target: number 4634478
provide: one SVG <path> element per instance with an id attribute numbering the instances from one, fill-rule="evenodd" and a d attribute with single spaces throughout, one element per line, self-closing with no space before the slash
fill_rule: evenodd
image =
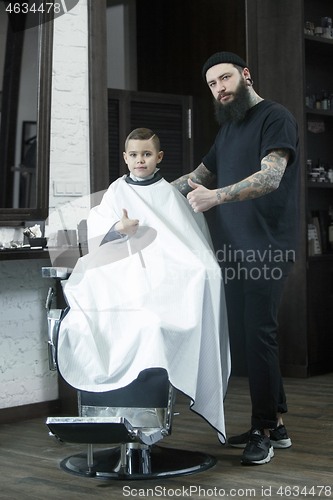
<path id="1" fill-rule="evenodd" d="M 59 14 L 61 11 L 61 3 L 46 2 L 42 2 L 36 6 L 36 3 L 33 3 L 30 5 L 26 2 L 21 3 L 15 2 L 9 3 L 7 7 L 6 6 L 6 11 L 11 14 L 17 14 L 24 13 L 22 14 L 33 13 L 49 13 L 53 10 L 54 14 Z"/>
<path id="2" fill-rule="evenodd" d="M 332 491 L 331 486 L 315 486 L 309 487 L 303 486 L 305 487 L 295 486 L 280 486 L 276 493 L 283 498 L 290 497 L 301 497 L 305 498 L 308 496 L 313 498 L 324 497 L 331 497 Z"/>

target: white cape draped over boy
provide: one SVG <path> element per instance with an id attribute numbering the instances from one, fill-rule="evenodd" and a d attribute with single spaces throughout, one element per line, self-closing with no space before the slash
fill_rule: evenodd
<path id="1" fill-rule="evenodd" d="M 227 319 L 223 284 L 219 267 L 214 256 L 206 223 L 202 214 L 194 214 L 187 200 L 156 172 L 152 180 L 136 183 L 127 174 L 111 184 L 100 205 L 91 210 L 88 219 L 89 254 L 79 259 L 63 290 L 70 309 L 61 324 L 58 342 L 58 367 L 63 378 L 75 388 L 86 391 L 101 392 L 118 389 L 131 383 L 143 369 L 159 367 L 167 370 L 171 384 L 191 398 L 193 410 L 201 415 L 220 433 L 219 438 L 224 443 L 225 429 L 223 404 L 230 372 L 230 361 Z M 137 234 L 99 245 L 113 225 L 122 218 L 124 207 L 129 217 L 140 219 Z"/>

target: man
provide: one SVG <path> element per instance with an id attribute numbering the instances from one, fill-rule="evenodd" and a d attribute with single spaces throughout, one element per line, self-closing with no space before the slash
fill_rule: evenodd
<path id="1" fill-rule="evenodd" d="M 214 97 L 215 115 L 221 127 L 214 144 L 197 169 L 172 183 L 188 198 L 194 212 L 204 212 L 216 206 L 216 221 L 213 236 L 217 257 L 224 273 L 233 366 L 237 365 L 237 352 L 240 345 L 245 344 L 252 408 L 251 430 L 244 434 L 229 439 L 229 445 L 245 448 L 242 457 L 242 464 L 261 464 L 269 462 L 274 455 L 273 448 L 284 448 L 292 446 L 281 417 L 287 408 L 279 366 L 277 340 L 277 314 L 282 293 L 293 263 L 298 254 L 299 224 L 300 169 L 298 133 L 297 125 L 292 115 L 281 105 L 261 98 L 254 90 L 250 72 L 246 64 L 237 54 L 221 52 L 210 57 L 204 65 L 202 74 Z M 207 189 L 213 180 L 217 180 L 217 189 Z"/>

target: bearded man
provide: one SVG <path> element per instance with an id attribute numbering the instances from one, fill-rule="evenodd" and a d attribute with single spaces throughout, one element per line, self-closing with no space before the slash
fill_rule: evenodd
<path id="1" fill-rule="evenodd" d="M 221 126 L 214 144 L 199 166 L 192 172 L 173 182 L 174 186 L 186 195 L 195 212 L 204 212 L 216 206 L 216 220 L 212 233 L 217 257 L 221 265 L 225 283 L 232 359 L 232 364 L 237 367 L 239 347 L 245 347 L 252 408 L 251 429 L 242 435 L 229 438 L 229 445 L 244 449 L 241 459 L 243 464 L 261 464 L 269 462 L 274 455 L 273 448 L 286 448 L 292 445 L 281 416 L 288 410 L 279 366 L 278 347 L 276 337 L 278 327 L 277 316 L 283 289 L 299 250 L 300 192 L 300 162 L 298 129 L 296 121 L 289 111 L 279 104 L 261 98 L 254 90 L 250 72 L 244 60 L 237 55 L 229 52 L 220 52 L 210 57 L 203 66 L 202 76 L 213 94 L 216 119 Z M 215 179 L 218 189 L 207 189 Z"/>

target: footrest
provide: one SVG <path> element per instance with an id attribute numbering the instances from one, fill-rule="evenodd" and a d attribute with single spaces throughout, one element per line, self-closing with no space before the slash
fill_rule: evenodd
<path id="1" fill-rule="evenodd" d="M 71 274 L 73 270 L 72 268 L 62 267 L 42 267 L 42 277 L 45 278 L 53 278 L 64 279 L 68 279 Z"/>
<path id="2" fill-rule="evenodd" d="M 70 443 L 95 444 L 100 444 L 123 443 L 135 441 L 136 435 L 136 431 L 124 417 L 48 417 L 46 423 L 52 434 L 62 441 Z"/>

